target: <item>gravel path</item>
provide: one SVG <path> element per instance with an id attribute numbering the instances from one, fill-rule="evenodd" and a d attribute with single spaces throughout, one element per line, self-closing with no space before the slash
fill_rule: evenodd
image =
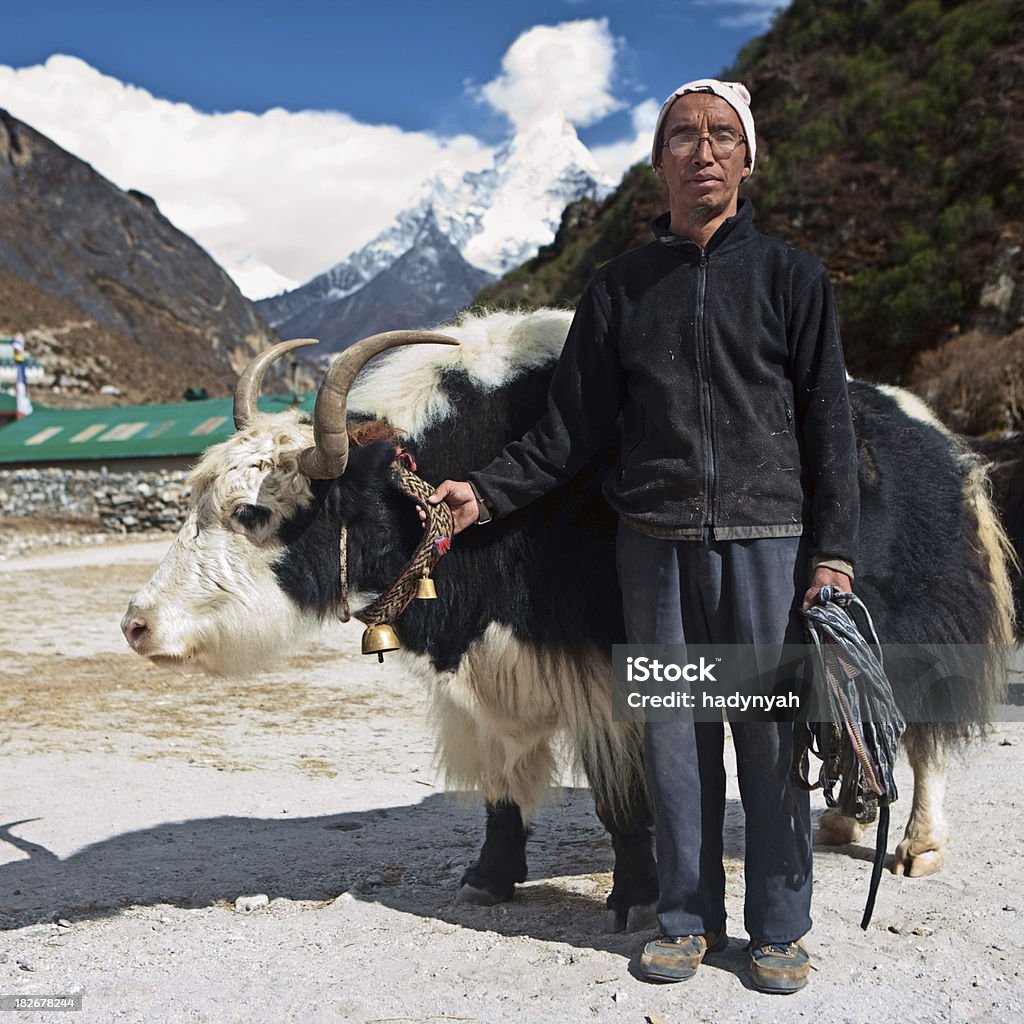
<path id="1" fill-rule="evenodd" d="M 421 686 L 390 657 L 384 666 L 358 655 L 359 628 L 337 625 L 269 673 L 242 680 L 213 680 L 156 667 L 129 653 L 117 625 L 130 594 L 148 577 L 168 540 L 35 552 L 0 564 L 0 614 L 4 623 L 3 729 L 0 835 L 0 995 L 82 995 L 80 1022 L 478 1021 L 483 1022 L 715 1022 L 1015 1022 L 1024 1021 L 1024 885 L 1021 880 L 1024 723 L 1003 722 L 950 772 L 948 806 L 953 836 L 946 868 L 925 880 L 884 875 L 873 925 L 859 930 L 873 842 L 816 853 L 815 927 L 808 940 L 817 966 L 807 990 L 787 998 L 758 995 L 746 982 L 742 944 L 742 818 L 732 772 L 727 828 L 730 945 L 685 986 L 651 986 L 637 979 L 633 960 L 646 935 L 608 936 L 601 931 L 612 856 L 585 789 L 569 778 L 537 821 L 530 843 L 531 879 L 510 904 L 491 909 L 456 902 L 457 881 L 482 839 L 483 812 L 473 796 L 445 793 L 432 768 L 432 743 Z M 899 838 L 909 806 L 910 776 L 902 764 L 890 846 Z M 250 913 L 236 908 L 236 899 L 261 893 L 269 900 Z M 28 1011 L 5 1014 L 3 1020 L 39 1020 Z"/>

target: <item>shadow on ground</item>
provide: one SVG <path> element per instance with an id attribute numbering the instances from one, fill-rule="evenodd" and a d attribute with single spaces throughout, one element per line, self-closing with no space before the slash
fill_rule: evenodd
<path id="1" fill-rule="evenodd" d="M 20 837 L 19 828 L 33 819 L 0 824 L 0 841 L 21 851 L 25 858 L 0 866 L 0 927 L 11 928 L 57 919 L 86 920 L 114 916 L 126 907 L 168 904 L 192 909 L 233 903 L 237 896 L 259 893 L 295 901 L 330 901 L 346 892 L 357 899 L 475 929 L 569 943 L 588 948 L 617 948 L 615 937 L 604 934 L 604 899 L 611 884 L 613 857 L 610 842 L 594 816 L 589 789 L 564 789 L 559 803 L 544 808 L 533 827 L 528 847 L 531 884 L 519 887 L 514 902 L 496 907 L 467 906 L 456 899 L 461 873 L 476 856 L 483 837 L 483 812 L 478 803 L 434 793 L 418 804 L 315 817 L 284 819 L 226 817 L 170 822 L 116 836 L 84 848 L 64 859 Z M 730 861 L 743 863 L 742 811 L 737 801 L 728 802 L 724 849 Z M 866 848 L 846 847 L 836 851 L 860 859 L 870 852 Z"/>
<path id="2" fill-rule="evenodd" d="M 115 836 L 84 848 L 64 859 L 20 837 L 18 828 L 33 819 L 0 824 L 0 841 L 21 851 L 26 857 L 0 867 L 0 924 L 7 928 L 59 917 L 86 919 L 115 914 L 126 906 L 164 903 L 186 907 L 205 907 L 257 892 L 292 900 L 325 901 L 347 891 L 359 899 L 377 901 L 403 911 L 510 934 L 522 934 L 541 908 L 545 909 L 541 938 L 561 937 L 562 926 L 572 921 L 576 934 L 601 933 L 613 859 L 610 843 L 594 814 L 588 789 L 563 789 L 560 802 L 544 808 L 532 828 L 528 848 L 532 885 L 521 887 L 515 902 L 497 910 L 460 904 L 455 898 L 461 873 L 476 856 L 483 837 L 483 811 L 479 803 L 433 793 L 418 804 L 315 817 L 287 819 L 223 817 L 172 822 Z M 734 856 L 742 843 L 738 820 L 727 823 L 727 852 Z"/>

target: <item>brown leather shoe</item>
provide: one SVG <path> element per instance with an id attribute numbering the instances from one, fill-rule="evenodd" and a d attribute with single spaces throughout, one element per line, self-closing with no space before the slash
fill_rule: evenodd
<path id="1" fill-rule="evenodd" d="M 785 943 L 750 943 L 750 974 L 752 982 L 759 990 L 767 992 L 788 993 L 797 991 L 807 984 L 810 971 L 810 956 L 801 941 Z"/>
<path id="2" fill-rule="evenodd" d="M 718 932 L 698 935 L 690 935 L 673 937 L 661 935 L 646 944 L 640 958 L 639 969 L 645 979 L 666 982 L 684 981 L 692 978 L 708 952 L 721 952 L 729 944 L 724 924 Z"/>

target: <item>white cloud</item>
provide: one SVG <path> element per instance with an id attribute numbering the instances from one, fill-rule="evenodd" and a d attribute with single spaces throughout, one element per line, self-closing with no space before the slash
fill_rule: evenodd
<path id="1" fill-rule="evenodd" d="M 510 120 L 518 130 L 553 114 L 561 114 L 578 126 L 589 126 L 622 106 L 611 93 L 611 82 L 616 53 L 616 41 L 610 32 L 607 19 L 590 19 L 562 23 L 555 26 L 535 26 L 522 33 L 503 55 L 501 73 L 478 90 L 483 99 Z"/>
<path id="2" fill-rule="evenodd" d="M 649 161 L 653 134 L 661 104 L 653 98 L 648 98 L 631 109 L 631 116 L 633 135 L 627 139 L 593 148 L 592 152 L 602 170 L 615 181 L 619 181 L 625 172 L 638 161 Z"/>
<path id="3" fill-rule="evenodd" d="M 789 6 L 790 0 L 698 0 L 698 5 L 719 8 L 742 8 L 738 13 L 721 15 L 717 20 L 717 24 L 726 28 L 745 30 L 752 29 L 762 32 L 769 29 L 776 12 Z"/>
<path id="4" fill-rule="evenodd" d="M 459 173 L 489 165 L 494 152 L 470 134 L 443 138 L 390 125 L 362 124 L 343 112 L 269 110 L 261 114 L 244 112 L 204 113 L 184 103 L 173 103 L 107 75 L 74 56 L 53 55 L 43 64 L 19 69 L 0 64 L 0 105 L 86 162 L 123 189 L 134 188 L 153 197 L 166 217 L 206 248 L 251 298 L 295 287 L 340 260 L 384 229 L 429 178 L 445 169 Z M 592 124 L 624 106 L 611 92 L 618 43 L 604 18 L 528 28 L 509 46 L 497 77 L 473 91 L 521 131 L 556 113 L 582 127 Z M 657 111 L 654 99 L 632 108 L 633 137 L 595 150 L 600 166 L 617 179 L 627 167 L 644 156 Z"/>
<path id="5" fill-rule="evenodd" d="M 446 164 L 461 170 L 488 164 L 491 153 L 470 136 L 442 139 L 388 125 L 363 125 L 344 113 L 272 110 L 259 115 L 245 112 L 205 114 L 186 104 L 169 102 L 105 75 L 78 58 L 55 55 L 43 65 L 17 69 L 0 65 L 0 105 L 88 163 L 123 189 L 134 188 L 153 196 L 167 218 L 202 244 L 252 298 L 305 281 L 377 234 L 406 204 L 419 185 Z"/>

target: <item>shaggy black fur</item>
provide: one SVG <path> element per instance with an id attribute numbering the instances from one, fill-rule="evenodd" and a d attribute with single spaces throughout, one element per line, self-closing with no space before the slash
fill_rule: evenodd
<path id="1" fill-rule="evenodd" d="M 885 664 L 897 701 L 907 718 L 918 749 L 954 740 L 989 722 L 993 703 L 1002 697 L 998 648 L 982 653 L 982 646 L 995 642 L 996 606 L 987 554 L 978 541 L 978 525 L 974 511 L 964 499 L 965 474 L 974 461 L 938 429 L 904 414 L 892 397 L 865 383 L 853 382 L 850 392 L 859 449 L 861 506 L 860 543 L 855 589 L 870 611 L 883 645 L 906 645 L 894 650 Z M 922 683 L 921 666 L 936 662 L 963 669 Z M 955 645 L 980 645 L 958 654 Z"/>

